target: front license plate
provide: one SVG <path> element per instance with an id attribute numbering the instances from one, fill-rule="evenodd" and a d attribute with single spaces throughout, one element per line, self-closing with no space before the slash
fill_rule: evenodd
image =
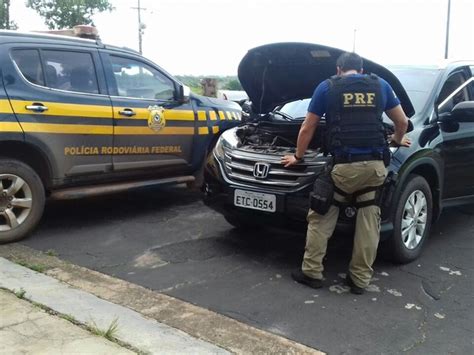
<path id="1" fill-rule="evenodd" d="M 276 212 L 276 196 L 272 194 L 260 193 L 255 192 L 236 189 L 234 193 L 234 205 L 240 207 L 258 210 L 270 212 Z"/>

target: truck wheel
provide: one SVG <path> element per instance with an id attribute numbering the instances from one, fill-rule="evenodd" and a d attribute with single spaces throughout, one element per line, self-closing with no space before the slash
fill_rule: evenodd
<path id="1" fill-rule="evenodd" d="M 19 240 L 27 236 L 35 227 L 38 223 L 43 213 L 45 201 L 45 192 L 41 180 L 34 170 L 27 165 L 19 161 L 10 159 L 0 159 L 0 243 L 10 242 Z"/>
<path id="2" fill-rule="evenodd" d="M 403 188 L 395 208 L 394 221 L 394 231 L 390 240 L 388 241 L 393 261 L 400 263 L 408 263 L 418 258 L 421 253 L 424 244 L 429 235 L 431 225 L 433 209 L 432 195 L 430 187 L 427 182 L 423 177 L 416 175 L 410 175 Z"/>

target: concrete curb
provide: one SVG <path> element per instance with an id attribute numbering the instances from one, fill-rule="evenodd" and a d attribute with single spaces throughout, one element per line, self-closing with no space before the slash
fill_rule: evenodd
<path id="1" fill-rule="evenodd" d="M 207 342 L 195 338 L 184 332 L 151 319 L 146 318 L 141 314 L 128 308 L 102 299 L 85 291 L 75 288 L 50 276 L 36 272 L 0 257 L 0 287 L 13 291 L 23 289 L 26 298 L 49 308 L 61 314 L 71 316 L 81 324 L 87 324 L 101 330 L 106 330 L 113 325 L 117 325 L 114 334 L 115 338 L 147 354 L 180 354 L 184 353 L 228 355 L 229 352 Z"/>
<path id="2" fill-rule="evenodd" d="M 26 266 L 33 265 L 40 268 L 46 274 L 105 300 L 131 309 L 145 316 L 172 327 L 184 331 L 192 336 L 233 352 L 239 354 L 324 354 L 319 351 L 274 334 L 261 330 L 208 310 L 174 298 L 119 279 L 114 278 L 89 269 L 74 265 L 19 244 L 0 245 L 0 256 Z"/>

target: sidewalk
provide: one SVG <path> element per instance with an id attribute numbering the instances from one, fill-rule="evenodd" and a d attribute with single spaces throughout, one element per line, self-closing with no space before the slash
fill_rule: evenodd
<path id="1" fill-rule="evenodd" d="M 320 355 L 324 353 L 283 337 L 248 325 L 225 316 L 166 295 L 65 261 L 19 244 L 0 245 L 0 354 L 126 354 L 130 353 L 151 354 L 310 354 Z"/>
<path id="2" fill-rule="evenodd" d="M 13 292 L 12 294 L 2 291 L 2 298 L 7 305 L 0 308 L 0 352 L 13 354 L 22 352 L 52 354 L 114 354 L 118 351 L 125 354 L 131 352 L 108 340 L 97 336 L 73 323 L 81 324 L 97 333 L 110 333 L 109 338 L 116 339 L 141 353 L 158 354 L 231 354 L 214 345 L 195 338 L 181 331 L 144 317 L 140 314 L 125 307 L 108 302 L 86 292 L 71 287 L 55 279 L 9 261 L 0 257 L 0 287 Z M 62 315 L 63 319 L 47 313 L 40 308 Z"/>
<path id="3" fill-rule="evenodd" d="M 0 354 L 71 354 L 79 352 L 93 354 L 133 354 L 133 352 L 114 343 L 104 338 L 94 335 L 88 331 L 79 327 L 60 317 L 49 314 L 37 306 L 19 298 L 13 293 L 0 289 Z"/>

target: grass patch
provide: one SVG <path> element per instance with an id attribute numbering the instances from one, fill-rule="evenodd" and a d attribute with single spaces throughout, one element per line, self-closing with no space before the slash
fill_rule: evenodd
<path id="1" fill-rule="evenodd" d="M 97 326 L 95 322 L 92 322 L 92 324 L 88 324 L 89 331 L 94 334 L 105 338 L 111 341 L 116 341 L 116 339 L 115 335 L 118 329 L 118 320 L 119 319 L 115 318 L 106 330 L 102 329 L 101 329 Z"/>
<path id="2" fill-rule="evenodd" d="M 74 317 L 74 316 L 67 314 L 59 314 L 59 317 L 68 321 L 74 324 L 79 324 L 79 323 Z"/>
<path id="3" fill-rule="evenodd" d="M 20 299 L 24 299 L 25 297 L 26 291 L 22 288 L 19 289 L 21 290 L 16 290 L 12 292 L 15 294 L 16 298 L 17 297 Z"/>
<path id="4" fill-rule="evenodd" d="M 57 250 L 56 252 L 54 249 L 48 249 L 45 253 L 46 255 L 51 256 L 58 256 Z"/>
<path id="5" fill-rule="evenodd" d="M 47 266 L 40 264 L 33 264 L 29 263 L 26 261 L 18 261 L 17 263 L 22 266 L 26 267 L 30 269 L 40 273 L 44 273 L 47 269 Z"/>
<path id="6" fill-rule="evenodd" d="M 55 315 L 58 313 L 52 310 L 52 309 L 47 306 L 37 302 L 31 301 L 32 304 L 36 307 L 43 310 L 44 311 L 50 314 Z"/>

